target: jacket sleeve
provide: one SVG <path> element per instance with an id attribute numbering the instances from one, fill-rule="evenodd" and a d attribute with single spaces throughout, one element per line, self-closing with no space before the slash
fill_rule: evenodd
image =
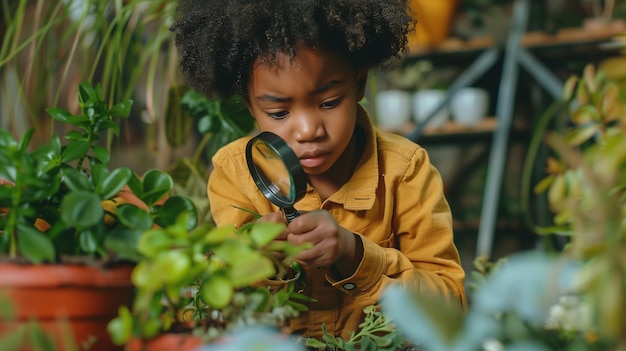
<path id="1" fill-rule="evenodd" d="M 460 262 L 460 258 L 453 240 L 452 220 L 451 211 L 444 196 L 443 185 L 439 172 L 433 167 L 425 150 L 420 147 L 409 162 L 405 173 L 397 182 L 394 194 L 394 217 L 392 221 L 395 243 L 389 247 L 383 247 L 368 239 L 366 235 L 359 235 L 362 241 L 364 252 L 363 257 L 355 273 L 350 277 L 340 280 L 333 280 L 332 274 L 327 274 L 327 280 L 337 288 L 352 296 L 363 306 L 375 303 L 379 300 L 385 287 L 389 284 L 399 282 L 422 293 L 442 296 L 449 301 L 457 301 L 465 308 L 467 304 L 464 287 L 465 274 Z"/>
<path id="2" fill-rule="evenodd" d="M 213 219 L 217 226 L 228 224 L 233 224 L 240 226 L 253 220 L 254 216 L 250 213 L 243 210 L 244 209 L 257 213 L 264 213 L 269 211 L 267 203 L 264 205 L 256 199 L 258 195 L 262 196 L 252 181 L 246 181 L 250 176 L 242 154 L 246 146 L 239 141 L 235 141 L 232 145 L 228 145 L 219 150 L 212 159 L 213 167 L 208 181 L 207 194 Z"/>

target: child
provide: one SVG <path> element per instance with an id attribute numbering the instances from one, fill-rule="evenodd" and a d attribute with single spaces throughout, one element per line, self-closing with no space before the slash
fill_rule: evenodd
<path id="1" fill-rule="evenodd" d="M 406 36 L 415 26 L 406 0 L 247 0 L 182 0 L 173 29 L 181 60 L 180 66 L 186 80 L 196 90 L 213 97 L 242 96 L 261 131 L 270 131 L 285 139 L 297 155 L 308 178 L 306 195 L 295 205 L 302 214 L 290 223 L 281 239 L 295 244 L 312 243 L 313 247 L 301 253 L 298 260 L 303 268 L 306 285 L 304 293 L 318 300 L 308 305 L 310 310 L 290 322 L 292 332 L 320 339 L 324 322 L 330 334 L 347 338 L 362 320 L 364 307 L 378 302 L 385 287 L 397 281 L 427 293 L 440 295 L 465 307 L 464 274 L 453 239 L 451 213 L 444 195 L 441 177 L 432 165 L 425 150 L 401 136 L 381 132 L 373 126 L 368 114 L 358 103 L 364 96 L 368 71 L 388 64 L 406 51 Z M 261 220 L 285 221 L 282 214 L 257 188 L 249 173 L 245 158 L 247 137 L 222 148 L 213 159 L 213 170 L 207 185 L 212 214 L 217 225 L 233 223 L 240 225 L 252 220 L 252 215 L 233 206 L 245 208 L 264 215 Z"/>

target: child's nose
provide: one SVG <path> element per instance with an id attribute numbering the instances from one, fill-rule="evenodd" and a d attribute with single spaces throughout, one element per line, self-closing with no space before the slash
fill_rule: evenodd
<path id="1" fill-rule="evenodd" d="M 303 115 L 298 118 L 296 129 L 296 138 L 300 141 L 311 141 L 319 138 L 324 135 L 324 128 L 323 124 L 321 120 L 312 115 L 308 114 L 309 115 Z"/>

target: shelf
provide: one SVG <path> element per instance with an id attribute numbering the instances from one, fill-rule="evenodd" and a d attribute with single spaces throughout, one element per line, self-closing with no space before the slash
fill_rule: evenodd
<path id="1" fill-rule="evenodd" d="M 476 126 L 463 126 L 451 120 L 446 122 L 442 127 L 426 127 L 417 143 L 421 144 L 449 143 L 451 142 L 488 141 L 497 127 L 497 120 L 493 117 L 485 117 Z M 415 128 L 415 123 L 408 123 L 398 130 L 386 130 L 388 131 L 403 135 L 407 134 Z"/>
<path id="2" fill-rule="evenodd" d="M 566 55 L 579 54 L 590 54 L 589 49 L 593 51 L 617 51 L 620 45 L 609 45 L 615 42 L 614 38 L 623 34 L 626 30 L 619 24 L 610 27 L 593 29 L 588 29 L 580 27 L 572 28 L 564 28 L 553 34 L 541 32 L 527 32 L 520 38 L 521 46 L 535 52 L 545 53 L 554 52 L 562 55 L 564 50 L 576 49 L 575 53 L 567 50 Z M 481 37 L 468 40 L 453 37 L 436 46 L 418 46 L 410 48 L 407 60 L 424 59 L 444 59 L 453 60 L 457 58 L 466 58 L 470 56 L 475 56 L 486 49 L 498 46 L 494 38 L 488 37 Z"/>

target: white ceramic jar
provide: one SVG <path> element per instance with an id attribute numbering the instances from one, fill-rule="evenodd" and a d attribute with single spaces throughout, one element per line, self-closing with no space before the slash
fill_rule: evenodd
<path id="1" fill-rule="evenodd" d="M 387 90 L 379 91 L 376 95 L 376 109 L 377 125 L 382 129 L 397 130 L 402 128 L 410 119 L 410 93 L 402 90 L 397 90 Z"/>
<path id="2" fill-rule="evenodd" d="M 471 87 L 467 87 L 459 90 L 452 98 L 450 104 L 450 108 L 453 120 L 458 124 L 464 126 L 474 126 L 480 123 L 481 120 L 487 116 L 489 105 L 489 93 L 484 89 Z"/>
<path id="3" fill-rule="evenodd" d="M 419 124 L 423 123 L 426 119 L 434 110 L 438 106 L 446 99 L 447 91 L 443 90 L 428 89 L 426 90 L 420 90 L 413 93 L 412 100 L 413 119 Z M 450 116 L 448 106 L 444 106 L 426 125 L 428 127 L 441 127 L 448 121 Z"/>

